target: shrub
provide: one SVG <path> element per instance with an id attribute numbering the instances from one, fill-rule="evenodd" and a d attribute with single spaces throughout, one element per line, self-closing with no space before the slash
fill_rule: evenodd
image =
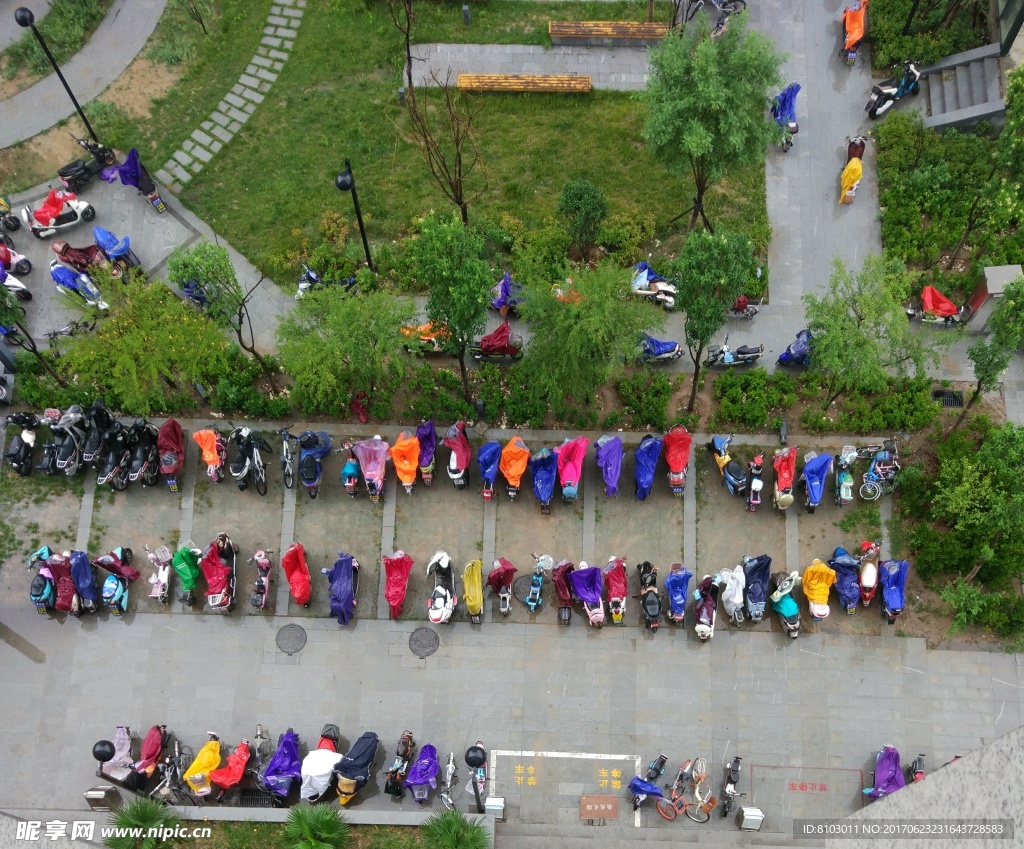
<path id="1" fill-rule="evenodd" d="M 939 404 L 931 399 L 931 380 L 926 377 L 913 379 L 891 378 L 887 391 L 874 396 L 854 394 L 844 396 L 832 406 L 831 417 L 813 405 L 805 409 L 801 417 L 801 426 L 809 433 L 825 433 L 829 432 L 875 434 L 892 433 L 898 430 L 920 430 L 932 424 L 939 414 Z M 807 375 L 799 383 L 799 393 L 802 398 L 819 398 L 820 394 L 813 376 Z"/>
<path id="2" fill-rule="evenodd" d="M 462 388 L 460 376 L 451 369 L 432 369 L 430 365 L 423 363 L 408 374 L 403 383 L 408 397 L 407 411 L 412 419 L 418 422 L 432 417 L 437 423 L 454 421 L 461 419 L 472 419 L 474 415 L 473 407 L 465 402 L 462 396 Z"/>
<path id="3" fill-rule="evenodd" d="M 597 237 L 598 243 L 605 249 L 612 260 L 623 267 L 631 266 L 639 262 L 642 257 L 644 245 L 650 242 L 654 237 L 654 220 L 652 216 L 644 215 L 635 216 L 624 213 L 614 213 L 606 219 L 600 229 Z"/>
<path id="4" fill-rule="evenodd" d="M 659 431 L 667 430 L 668 406 L 672 389 L 671 382 L 665 374 L 659 371 L 644 370 L 630 376 L 621 377 L 614 383 L 617 393 L 632 426 L 639 428 L 649 427 Z"/>
<path id="5" fill-rule="evenodd" d="M 503 406 L 504 394 L 502 387 L 502 375 L 501 370 L 496 364 L 484 364 L 473 373 L 477 389 L 477 394 L 484 406 L 484 417 L 489 421 L 494 421 L 499 415 Z"/>
<path id="6" fill-rule="evenodd" d="M 230 352 L 228 368 L 218 379 L 210 401 L 215 410 L 230 413 L 243 413 L 252 418 L 284 418 L 292 407 L 286 398 L 271 398 L 259 391 L 256 386 L 263 381 L 263 371 L 254 359 L 245 355 L 241 350 L 236 347 Z M 265 357 L 271 370 L 278 370 L 278 365 L 271 357 Z"/>
<path id="7" fill-rule="evenodd" d="M 914 0 L 873 0 L 870 10 L 870 27 L 867 35 L 873 45 L 872 56 L 875 67 L 888 67 L 910 58 L 924 64 L 930 64 L 950 54 L 986 44 L 985 20 L 989 6 L 981 0 L 966 0 L 949 27 L 941 26 L 948 4 L 933 4 L 931 13 L 917 12 L 908 35 L 902 34 Z"/>
<path id="8" fill-rule="evenodd" d="M 510 427 L 529 427 L 533 428 L 542 426 L 546 418 L 548 406 L 547 400 L 537 386 L 536 382 L 531 380 L 527 370 L 520 363 L 510 367 L 504 375 L 508 391 L 505 400 L 505 410 Z"/>
<path id="9" fill-rule="evenodd" d="M 769 425 L 773 414 L 791 408 L 796 401 L 796 384 L 790 376 L 781 372 L 769 376 L 764 367 L 745 371 L 728 371 L 718 376 L 715 381 L 713 395 L 719 406 L 712 417 L 715 428 L 734 426 L 738 429 L 762 429 Z"/>
<path id="10" fill-rule="evenodd" d="M 604 430 L 613 430 L 618 428 L 623 425 L 625 421 L 625 417 L 621 411 L 613 410 L 607 414 L 601 422 L 601 428 Z"/>
<path id="11" fill-rule="evenodd" d="M 173 809 L 157 801 L 146 798 L 136 798 L 110 813 L 108 820 L 111 825 L 122 831 L 140 831 L 142 836 L 126 834 L 104 838 L 104 844 L 112 849 L 155 849 L 161 845 L 163 839 L 159 836 L 163 829 L 174 830 L 182 821 Z"/>
<path id="12" fill-rule="evenodd" d="M 565 184 L 557 209 L 559 215 L 566 220 L 566 228 L 576 248 L 584 252 L 595 243 L 601 223 L 607 215 L 608 204 L 601 190 L 586 180 L 574 180 Z"/>
<path id="13" fill-rule="evenodd" d="M 547 220 L 541 227 L 527 231 L 517 235 L 512 251 L 512 266 L 513 276 L 522 283 L 549 286 L 563 281 L 568 272 L 567 252 L 572 240 L 568 232 L 553 220 Z"/>

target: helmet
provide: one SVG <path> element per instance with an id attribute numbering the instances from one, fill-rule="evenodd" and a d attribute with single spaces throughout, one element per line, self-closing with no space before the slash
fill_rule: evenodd
<path id="1" fill-rule="evenodd" d="M 712 636 L 713 632 L 711 627 L 702 623 L 697 625 L 695 628 L 696 634 L 701 641 L 707 641 Z"/>

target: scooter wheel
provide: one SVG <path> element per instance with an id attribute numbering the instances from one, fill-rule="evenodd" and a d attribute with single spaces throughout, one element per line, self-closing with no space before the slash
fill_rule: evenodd
<path id="1" fill-rule="evenodd" d="M 82 220 L 88 222 L 94 220 L 96 214 L 94 208 L 90 205 L 85 207 L 81 214 Z"/>
<path id="2" fill-rule="evenodd" d="M 877 108 L 873 108 L 868 111 L 868 116 L 873 120 L 877 119 Z"/>
<path id="3" fill-rule="evenodd" d="M 16 296 L 19 300 L 26 301 L 31 301 L 33 296 L 31 292 L 26 289 L 16 291 Z"/>
<path id="4" fill-rule="evenodd" d="M 33 236 L 39 240 L 43 240 L 44 236 L 42 235 L 42 231 L 33 228 L 31 231 Z"/>
<path id="5" fill-rule="evenodd" d="M 122 551 L 123 557 L 123 563 L 127 565 L 131 563 L 133 559 L 133 552 L 131 548 L 127 547 L 123 547 Z"/>
<path id="6" fill-rule="evenodd" d="M 12 232 L 14 232 L 21 228 L 21 220 L 16 215 L 10 214 L 3 217 L 3 227 Z"/>
<path id="7" fill-rule="evenodd" d="M 27 259 L 21 259 L 15 266 L 16 273 L 20 275 L 25 275 L 30 273 L 32 269 L 32 263 Z"/>

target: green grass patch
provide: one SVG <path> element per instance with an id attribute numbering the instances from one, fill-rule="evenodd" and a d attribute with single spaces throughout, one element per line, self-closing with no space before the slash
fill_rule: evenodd
<path id="1" fill-rule="evenodd" d="M 57 63 L 63 64 L 75 55 L 88 40 L 99 24 L 104 18 L 112 0 L 54 0 L 45 17 L 39 20 L 36 26 Z M 23 70 L 35 75 L 51 73 L 51 66 L 31 29 L 24 29 L 21 37 L 0 54 L 0 60 L 3 64 L 5 78 L 10 79 Z M 12 19 L 7 19 L 5 26 L 12 27 L 16 25 Z"/>

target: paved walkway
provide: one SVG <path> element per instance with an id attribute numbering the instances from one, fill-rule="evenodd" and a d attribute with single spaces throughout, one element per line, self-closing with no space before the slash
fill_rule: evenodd
<path id="1" fill-rule="evenodd" d="M 19 39 L 27 31 L 17 24 L 14 17 L 17 8 L 27 5 L 33 11 L 37 25 L 41 22 L 50 9 L 51 0 L 34 0 L 30 3 L 26 3 L 26 0 L 0 0 L 0 51 L 4 50 Z"/>
<path id="2" fill-rule="evenodd" d="M 168 0 L 115 0 L 105 18 L 83 49 L 60 68 L 80 104 L 85 104 L 103 92 L 134 60 L 152 33 Z M 0 103 L 0 148 L 5 148 L 36 135 L 74 113 L 73 105 L 56 75 L 52 74 L 31 87 Z"/>

